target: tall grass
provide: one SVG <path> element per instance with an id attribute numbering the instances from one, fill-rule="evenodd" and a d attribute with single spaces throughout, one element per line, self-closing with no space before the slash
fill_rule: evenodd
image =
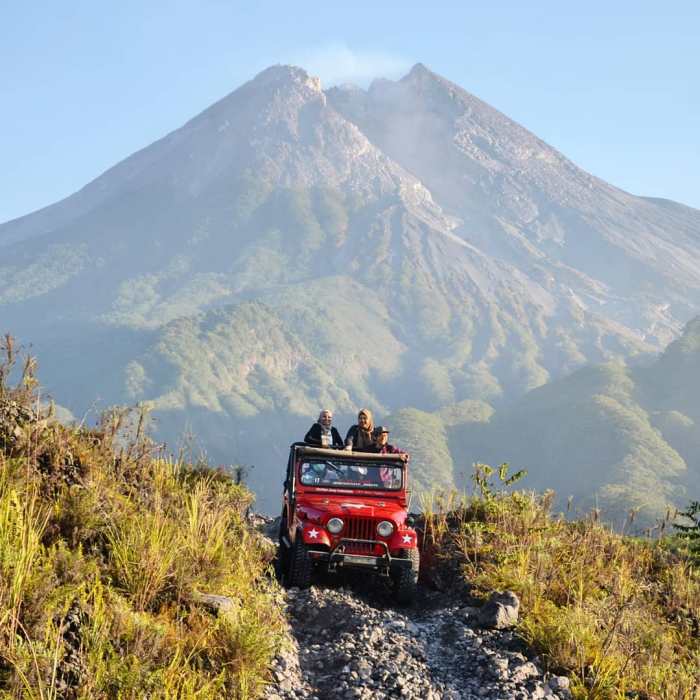
<path id="1" fill-rule="evenodd" d="M 574 522 L 551 513 L 552 492 L 541 495 L 500 489 L 490 483 L 473 495 L 445 497 L 426 503 L 426 547 L 432 549 L 440 562 L 458 567 L 458 574 L 477 594 L 506 589 L 514 590 L 521 598 L 520 632 L 552 669 L 571 675 L 575 697 L 605 700 L 630 697 L 683 699 L 700 698 L 700 573 L 688 558 L 669 549 L 665 540 L 622 536 L 599 521 L 596 514 Z"/>
<path id="2" fill-rule="evenodd" d="M 0 697 L 38 698 L 255 698 L 266 680 L 270 660 L 282 642 L 283 622 L 275 585 L 269 574 L 269 555 L 249 531 L 244 517 L 252 496 L 220 472 L 163 456 L 145 436 L 143 412 L 110 411 L 95 429 L 61 426 L 39 405 L 32 361 L 17 368 L 15 348 L 6 338 L 4 361 L 0 362 Z M 233 600 L 230 613 L 216 617 L 199 603 L 201 592 L 228 596 Z"/>

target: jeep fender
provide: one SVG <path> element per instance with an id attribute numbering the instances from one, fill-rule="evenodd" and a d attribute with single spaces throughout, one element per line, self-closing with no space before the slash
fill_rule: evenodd
<path id="1" fill-rule="evenodd" d="M 414 549 L 418 546 L 417 533 L 412 529 L 404 529 L 402 530 L 397 530 L 392 536 L 388 543 L 389 549 L 392 552 L 402 549 Z"/>
<path id="2" fill-rule="evenodd" d="M 322 545 L 330 548 L 331 543 L 327 532 L 324 527 L 314 523 L 304 522 L 300 522 L 298 531 L 301 535 L 302 540 L 305 544 L 314 546 Z"/>

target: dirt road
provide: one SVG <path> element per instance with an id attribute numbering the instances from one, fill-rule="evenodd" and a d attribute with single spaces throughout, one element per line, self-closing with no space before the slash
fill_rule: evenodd
<path id="1" fill-rule="evenodd" d="M 344 583 L 327 581 L 304 591 L 292 588 L 286 595 L 290 634 L 290 648 L 276 659 L 273 673 L 276 682 L 265 690 L 267 699 L 330 698 L 450 700 L 480 698 L 496 700 L 538 698 L 569 699 L 567 678 L 546 676 L 513 631 L 485 630 L 476 625 L 477 609 L 465 606 L 455 595 L 421 589 L 418 601 L 410 608 L 395 608 L 389 593 L 368 576 Z"/>

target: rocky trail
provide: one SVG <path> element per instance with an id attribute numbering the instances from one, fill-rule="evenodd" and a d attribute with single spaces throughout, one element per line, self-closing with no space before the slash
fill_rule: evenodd
<path id="1" fill-rule="evenodd" d="M 289 624 L 289 647 L 275 659 L 273 669 L 274 683 L 266 688 L 264 696 L 267 700 L 318 699 L 362 699 L 405 698 L 419 700 L 454 700 L 484 698 L 495 700 L 540 698 L 567 700 L 571 697 L 568 678 L 545 673 L 512 628 L 519 604 L 513 594 L 503 596 L 479 608 L 469 606 L 457 595 L 420 587 L 418 599 L 411 607 L 396 607 L 387 586 L 370 576 L 346 576 L 323 578 L 308 590 L 291 589 L 284 592 Z"/>

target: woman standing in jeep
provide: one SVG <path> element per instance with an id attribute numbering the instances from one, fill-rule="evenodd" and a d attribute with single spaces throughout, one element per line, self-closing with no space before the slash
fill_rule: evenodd
<path id="1" fill-rule="evenodd" d="M 358 412 L 358 423 L 350 428 L 347 433 L 345 440 L 346 449 L 358 451 L 367 451 L 374 443 L 372 432 L 374 428 L 372 412 L 368 409 L 364 408 Z"/>
<path id="2" fill-rule="evenodd" d="M 334 447 L 343 448 L 343 442 L 337 429 L 332 426 L 333 413 L 328 409 L 323 409 L 319 415 L 318 421 L 312 425 L 304 438 L 304 442 L 310 445 L 325 447 Z"/>

